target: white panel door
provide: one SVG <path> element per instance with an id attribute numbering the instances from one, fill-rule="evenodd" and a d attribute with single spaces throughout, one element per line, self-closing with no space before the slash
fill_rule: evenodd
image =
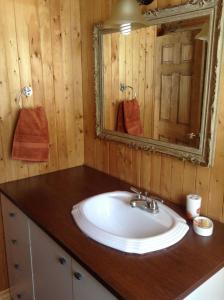
<path id="1" fill-rule="evenodd" d="M 36 225 L 31 221 L 30 222 L 31 247 L 32 251 L 33 273 L 34 280 L 35 298 L 37 300 L 72 300 L 72 279 L 71 258 L 66 252 L 49 237 Z"/>
<path id="2" fill-rule="evenodd" d="M 73 300 L 113 300 L 117 299 L 102 285 L 83 268 L 74 260 L 72 260 L 73 280 Z"/>

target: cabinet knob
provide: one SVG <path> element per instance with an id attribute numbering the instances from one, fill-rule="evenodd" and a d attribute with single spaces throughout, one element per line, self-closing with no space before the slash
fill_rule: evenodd
<path id="1" fill-rule="evenodd" d="M 59 257 L 59 259 L 58 259 L 61 265 L 65 265 L 66 263 L 66 259 L 63 257 Z"/>
<path id="2" fill-rule="evenodd" d="M 74 276 L 77 280 L 81 280 L 83 276 L 82 275 L 82 274 L 78 272 L 74 272 Z"/>
<path id="3" fill-rule="evenodd" d="M 10 212 L 9 215 L 9 216 L 13 218 L 13 216 L 14 218 L 16 214 L 14 212 Z"/>
<path id="4" fill-rule="evenodd" d="M 17 271 L 19 268 L 19 264 L 14 264 L 14 267 Z"/>
<path id="5" fill-rule="evenodd" d="M 17 242 L 17 240 L 13 239 L 11 240 L 12 244 L 16 244 Z"/>

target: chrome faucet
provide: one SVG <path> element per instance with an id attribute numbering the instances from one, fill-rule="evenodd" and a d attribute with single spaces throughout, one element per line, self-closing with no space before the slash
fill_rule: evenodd
<path id="1" fill-rule="evenodd" d="M 159 201 L 163 203 L 163 200 L 155 198 L 152 196 L 148 196 L 148 194 L 146 191 L 143 196 L 142 193 L 142 192 L 133 187 L 131 187 L 130 190 L 135 193 L 135 196 L 131 199 L 130 203 L 131 207 L 135 208 L 136 207 L 143 209 L 153 214 L 158 214 L 159 212 L 159 207 L 157 201 Z"/>

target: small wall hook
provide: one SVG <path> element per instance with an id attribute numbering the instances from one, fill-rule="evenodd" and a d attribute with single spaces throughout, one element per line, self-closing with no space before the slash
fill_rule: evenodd
<path id="1" fill-rule="evenodd" d="M 120 90 L 121 92 L 125 92 L 128 88 L 131 89 L 132 89 L 132 97 L 135 99 L 137 99 L 137 94 L 132 86 L 126 85 L 124 83 L 120 83 Z"/>
<path id="2" fill-rule="evenodd" d="M 24 94 L 27 98 L 28 97 L 32 96 L 33 92 L 32 87 L 28 86 L 25 86 L 22 90 L 23 96 Z"/>
<path id="3" fill-rule="evenodd" d="M 23 87 L 22 89 L 16 98 L 16 100 L 15 100 L 21 110 L 22 107 L 22 96 L 28 97 L 32 96 L 33 92 L 32 87 L 28 86 Z"/>

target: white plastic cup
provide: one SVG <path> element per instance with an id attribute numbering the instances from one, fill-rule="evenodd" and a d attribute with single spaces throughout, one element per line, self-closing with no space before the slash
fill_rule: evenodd
<path id="1" fill-rule="evenodd" d="M 186 205 L 187 217 L 190 219 L 194 219 L 194 218 L 199 216 L 200 215 L 201 205 L 201 200 L 202 200 L 201 196 L 192 194 L 188 195 L 187 194 Z"/>

